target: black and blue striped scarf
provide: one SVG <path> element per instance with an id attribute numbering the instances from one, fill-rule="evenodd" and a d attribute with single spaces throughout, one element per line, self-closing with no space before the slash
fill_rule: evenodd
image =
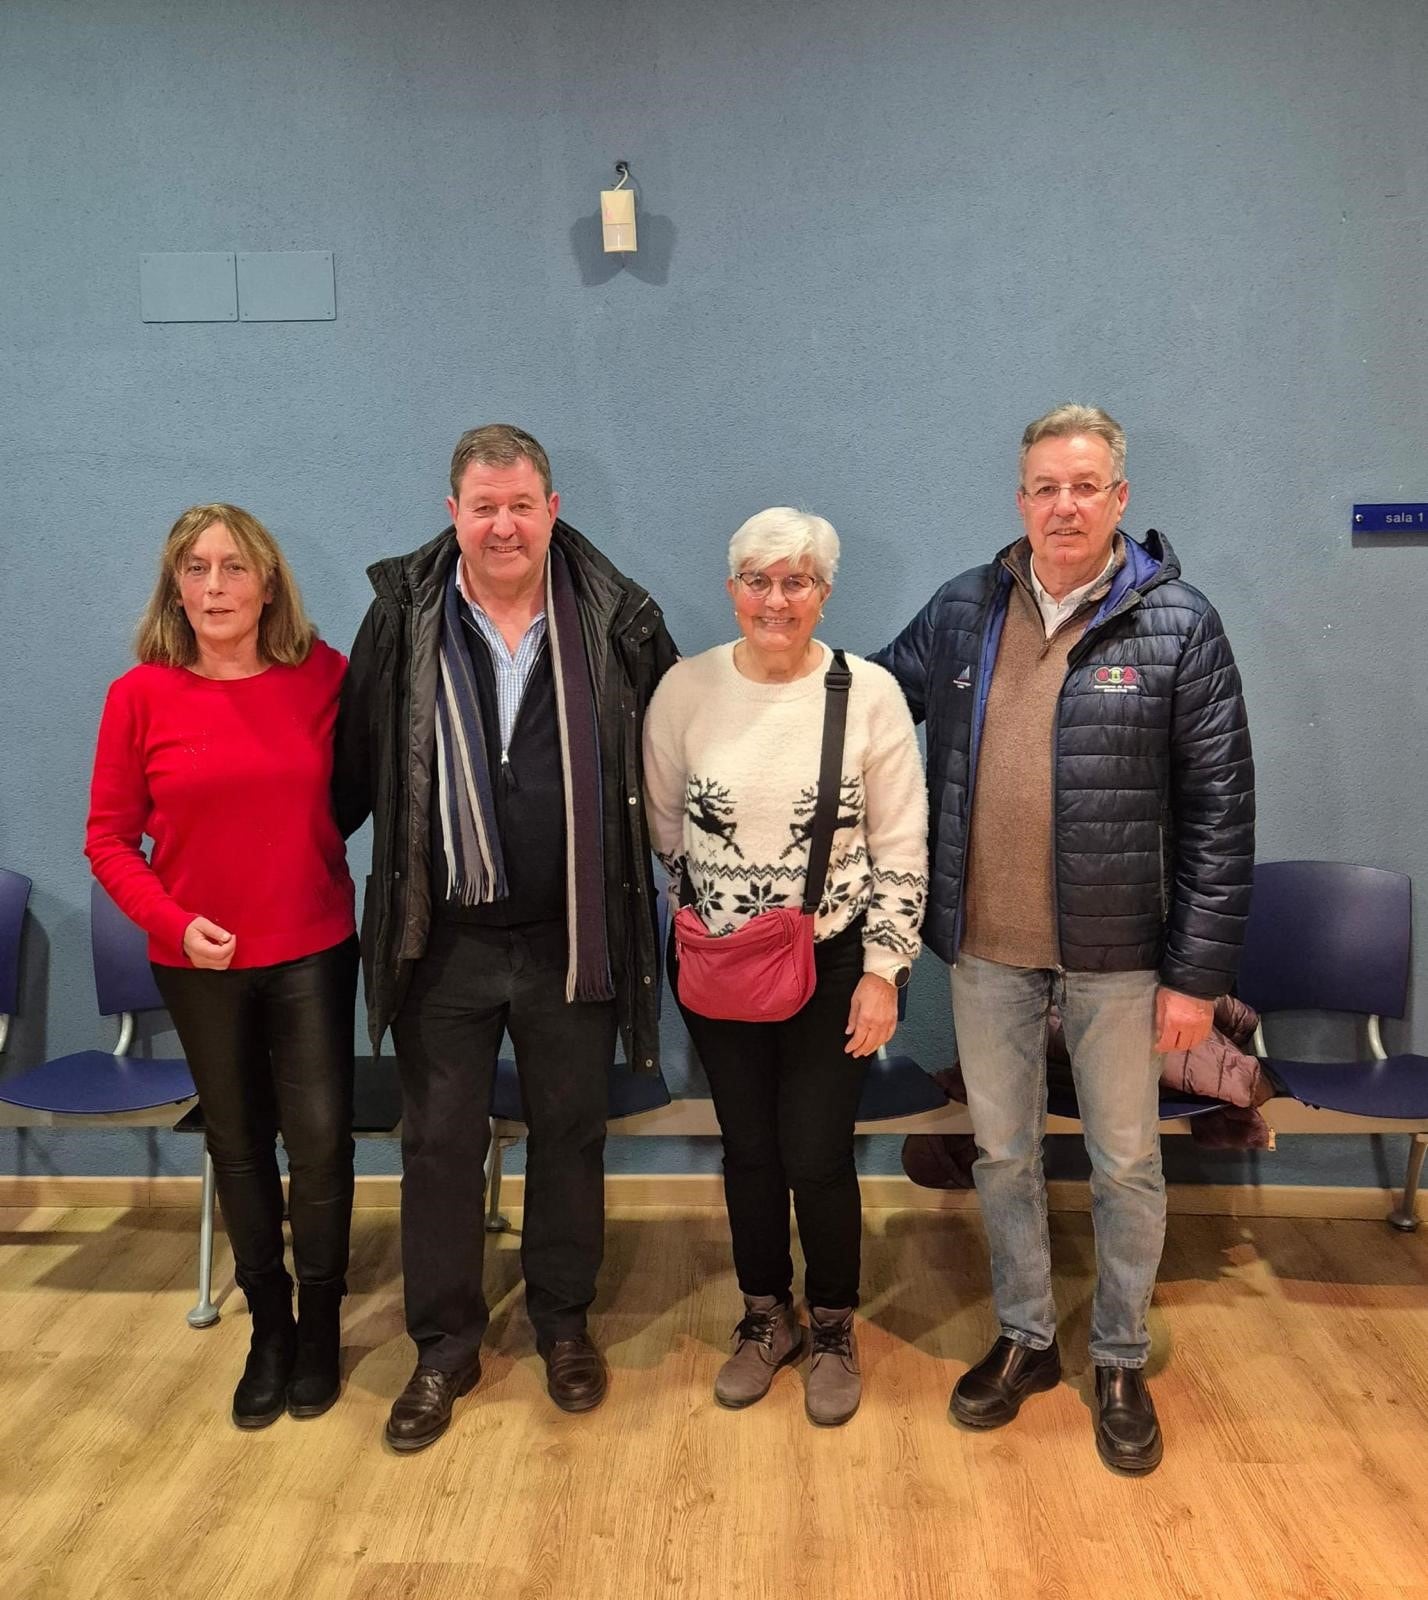
<path id="1" fill-rule="evenodd" d="M 565 796 L 566 892 L 568 945 L 566 1001 L 606 1000 L 613 997 L 606 933 L 604 896 L 603 815 L 595 706 L 572 581 L 564 558 L 552 547 L 548 552 L 546 570 L 547 637 L 551 651 Z M 468 906 L 506 899 L 508 890 L 475 675 L 463 636 L 458 589 L 454 580 L 447 586 L 440 647 L 436 715 L 437 793 L 450 897 Z"/>

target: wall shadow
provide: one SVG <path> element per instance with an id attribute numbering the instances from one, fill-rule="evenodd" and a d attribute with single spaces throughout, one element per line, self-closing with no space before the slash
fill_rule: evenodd
<path id="1" fill-rule="evenodd" d="M 569 230 L 571 248 L 584 286 L 591 287 L 607 283 L 622 273 L 656 286 L 668 283 L 677 231 L 669 217 L 641 210 L 637 212 L 637 250 L 631 253 L 606 253 L 603 249 L 603 236 L 599 211 L 579 218 Z"/>

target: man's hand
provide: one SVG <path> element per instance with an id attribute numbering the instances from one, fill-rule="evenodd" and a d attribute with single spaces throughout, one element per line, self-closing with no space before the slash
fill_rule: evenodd
<path id="1" fill-rule="evenodd" d="M 1214 1001 L 1186 995 L 1164 987 L 1158 987 L 1156 997 L 1156 1036 L 1154 1050 L 1161 1054 L 1194 1049 L 1208 1037 L 1213 1024 Z"/>
<path id="2" fill-rule="evenodd" d="M 236 950 L 236 936 L 207 919 L 200 916 L 194 918 L 185 931 L 183 941 L 184 953 L 196 969 L 226 970 L 230 965 Z"/>
<path id="3" fill-rule="evenodd" d="M 897 989 L 891 981 L 866 972 L 855 989 L 851 1002 L 848 1025 L 845 1031 L 850 1038 L 844 1052 L 856 1057 L 870 1056 L 893 1036 L 897 1022 Z"/>

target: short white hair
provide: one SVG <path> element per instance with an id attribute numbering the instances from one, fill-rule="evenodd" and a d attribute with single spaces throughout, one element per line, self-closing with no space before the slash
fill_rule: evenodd
<path id="1" fill-rule="evenodd" d="M 780 506 L 758 512 L 743 523 L 731 538 L 729 548 L 729 576 L 734 579 L 744 570 L 761 571 L 784 560 L 795 567 L 807 562 L 817 578 L 830 587 L 836 575 L 840 554 L 840 542 L 837 532 L 825 518 L 790 507 Z"/>

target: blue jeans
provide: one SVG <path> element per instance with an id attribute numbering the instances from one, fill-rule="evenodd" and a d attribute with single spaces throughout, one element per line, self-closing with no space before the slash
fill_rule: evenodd
<path id="1" fill-rule="evenodd" d="M 974 1174 L 990 1248 L 994 1301 L 1003 1336 L 1036 1350 L 1050 1346 L 1056 1331 L 1042 1146 L 1046 1112 L 1046 1039 L 1049 1007 L 1054 1001 L 1062 1018 L 1092 1172 L 1092 1211 L 1098 1269 L 1089 1350 L 1095 1365 L 1139 1368 L 1150 1351 L 1146 1319 L 1165 1237 L 1165 1197 L 1158 1129 L 1159 1058 L 1154 1052 L 1155 972 L 1087 973 L 1011 967 L 963 954 L 951 973 L 954 1016 L 960 1058 L 979 1155 Z"/>

